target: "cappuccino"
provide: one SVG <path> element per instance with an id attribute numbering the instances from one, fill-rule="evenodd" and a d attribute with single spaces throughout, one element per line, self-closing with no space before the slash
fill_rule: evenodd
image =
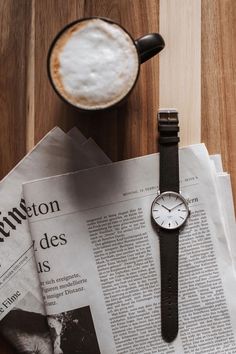
<path id="1" fill-rule="evenodd" d="M 133 87 L 139 72 L 139 56 L 135 44 L 128 34 L 120 26 L 101 19 L 86 19 L 88 20 L 79 21 L 68 28 L 58 37 L 52 48 L 49 60 L 49 67 L 51 79 L 58 93 L 69 102 L 79 108 L 86 109 L 102 109 L 114 105 L 123 99 Z"/>

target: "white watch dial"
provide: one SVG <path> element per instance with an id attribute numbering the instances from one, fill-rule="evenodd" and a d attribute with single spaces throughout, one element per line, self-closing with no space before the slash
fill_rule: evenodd
<path id="1" fill-rule="evenodd" d="M 165 229 L 176 229 L 180 227 L 184 224 L 187 219 L 189 215 L 189 209 L 186 201 L 179 193 L 171 192 L 166 192 L 162 193 L 155 198 L 152 205 L 152 216 L 157 225 Z"/>

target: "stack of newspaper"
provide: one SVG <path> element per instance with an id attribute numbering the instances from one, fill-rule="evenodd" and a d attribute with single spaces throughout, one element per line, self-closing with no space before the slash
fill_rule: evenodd
<path id="1" fill-rule="evenodd" d="M 55 127 L 0 183 L 1 209 L 0 234 L 1 249 L 0 282 L 1 299 L 0 308 L 0 331 L 15 347 L 19 353 L 76 353 L 101 354 L 202 353 L 236 353 L 236 245 L 235 220 L 230 178 L 223 170 L 220 155 L 209 156 L 204 144 L 191 145 L 180 149 L 180 164 L 181 190 L 188 202 L 192 214 L 180 235 L 179 268 L 179 334 L 176 340 L 169 344 L 162 340 L 160 329 L 160 286 L 159 239 L 151 224 L 150 209 L 158 189 L 158 153 L 112 164 L 91 138 L 87 140 L 75 127 L 67 134 Z"/>

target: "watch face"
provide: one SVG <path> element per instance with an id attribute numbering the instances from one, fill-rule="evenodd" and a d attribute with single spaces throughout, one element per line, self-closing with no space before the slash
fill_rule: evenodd
<path id="1" fill-rule="evenodd" d="M 152 205 L 152 217 L 156 224 L 162 228 L 167 229 L 176 229 L 180 227 L 184 224 L 187 219 L 189 215 L 189 209 L 186 200 L 179 194 L 175 192 L 166 192 L 162 193 L 155 198 Z"/>

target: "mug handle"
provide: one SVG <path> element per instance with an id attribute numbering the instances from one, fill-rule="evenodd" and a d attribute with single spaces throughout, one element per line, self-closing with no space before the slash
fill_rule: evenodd
<path id="1" fill-rule="evenodd" d="M 156 33 L 151 33 L 141 37 L 136 40 L 135 41 L 136 46 L 140 57 L 140 62 L 141 64 L 153 57 L 153 56 L 157 54 L 165 47 L 165 43 L 164 40 L 160 34 Z"/>

